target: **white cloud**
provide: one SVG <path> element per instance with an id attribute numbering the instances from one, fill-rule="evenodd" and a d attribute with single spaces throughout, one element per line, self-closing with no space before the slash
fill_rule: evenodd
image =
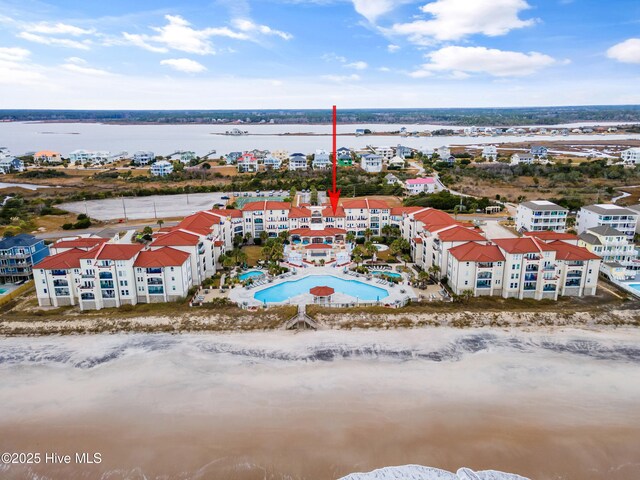
<path id="1" fill-rule="evenodd" d="M 20 61 L 24 60 L 29 57 L 31 52 L 26 49 L 18 47 L 0 47 L 0 60 L 5 61 Z"/>
<path id="2" fill-rule="evenodd" d="M 124 32 L 123 37 L 128 43 L 156 53 L 165 53 L 172 50 L 201 55 L 208 55 L 215 54 L 216 50 L 210 40 L 213 37 L 223 37 L 245 41 L 256 40 L 255 36 L 264 35 L 277 36 L 288 41 L 293 36 L 288 33 L 273 29 L 265 25 L 259 25 L 247 19 L 236 19 L 232 22 L 236 30 L 225 26 L 200 29 L 193 28 L 190 23 L 182 17 L 177 15 L 166 15 L 167 24 L 161 27 L 151 27 L 156 33 L 155 35 L 137 34 Z"/>
<path id="3" fill-rule="evenodd" d="M 333 82 L 338 83 L 342 83 L 359 81 L 362 78 L 358 75 L 356 74 L 352 74 L 350 75 L 341 76 L 339 75 L 325 75 L 321 77 L 324 79 Z"/>
<path id="4" fill-rule="evenodd" d="M 207 70 L 205 66 L 196 61 L 190 59 L 184 58 L 179 58 L 175 59 L 165 59 L 160 62 L 161 65 L 168 66 L 173 69 L 179 71 L 187 73 L 199 73 Z"/>
<path id="5" fill-rule="evenodd" d="M 92 76 L 107 76 L 112 75 L 111 72 L 104 70 L 90 67 L 85 65 L 87 62 L 82 59 L 75 57 L 71 57 L 73 58 L 67 59 L 67 63 L 61 65 L 62 69 L 75 73 Z"/>
<path id="6" fill-rule="evenodd" d="M 394 53 L 398 51 L 401 47 L 397 45 L 393 44 L 389 44 L 387 47 L 387 51 L 390 53 Z"/>
<path id="7" fill-rule="evenodd" d="M 525 53 L 477 47 L 448 46 L 425 55 L 431 61 L 409 75 L 415 78 L 429 76 L 435 72 L 452 72 L 453 78 L 461 78 L 466 74 L 474 73 L 481 74 L 487 74 L 498 77 L 517 76 L 524 76 L 532 74 L 541 69 L 558 63 L 555 59 L 547 55 L 536 52 Z"/>
<path id="8" fill-rule="evenodd" d="M 345 64 L 344 67 L 359 70 L 364 70 L 368 68 L 368 64 L 366 62 L 362 61 L 356 61 L 354 62 Z"/>
<path id="9" fill-rule="evenodd" d="M 42 82 L 45 78 L 40 72 L 38 67 L 29 63 L 30 51 L 26 49 L 18 47 L 0 47 L 0 84 L 31 85 Z M 2 97 L 6 100 L 9 98 L 5 92 Z"/>
<path id="10" fill-rule="evenodd" d="M 625 63 L 640 63 L 640 38 L 631 38 L 613 46 L 607 50 L 607 57 Z"/>
<path id="11" fill-rule="evenodd" d="M 535 19 L 523 20 L 519 18 L 519 12 L 531 8 L 525 0 L 436 0 L 421 7 L 422 12 L 431 16 L 428 20 L 421 19 L 406 23 L 397 23 L 385 31 L 389 33 L 407 36 L 409 40 L 417 44 L 428 45 L 436 41 L 442 41 L 457 40 L 473 34 L 483 34 L 489 36 L 496 36 L 503 35 L 514 29 L 526 27 L 535 24 Z"/>
<path id="12" fill-rule="evenodd" d="M 39 35 L 23 31 L 18 34 L 18 37 L 32 42 L 46 45 L 55 46 L 85 50 L 90 50 L 91 40 L 84 40 L 80 41 L 76 40 Z"/>
<path id="13" fill-rule="evenodd" d="M 44 34 L 63 34 L 75 36 L 87 35 L 95 33 L 95 29 L 86 29 L 58 22 L 58 23 L 41 22 L 29 26 L 29 31 Z"/>
<path id="14" fill-rule="evenodd" d="M 243 32 L 259 32 L 260 34 L 267 35 L 277 36 L 285 40 L 289 40 L 293 38 L 292 34 L 278 30 L 273 29 L 269 26 L 256 24 L 250 20 L 246 19 L 241 19 L 239 18 L 232 21 L 233 26 L 234 26 L 239 30 Z"/>
<path id="15" fill-rule="evenodd" d="M 378 18 L 385 14 L 390 12 L 402 4 L 407 3 L 413 0 L 352 0 L 356 12 L 363 16 L 371 23 L 375 23 Z"/>

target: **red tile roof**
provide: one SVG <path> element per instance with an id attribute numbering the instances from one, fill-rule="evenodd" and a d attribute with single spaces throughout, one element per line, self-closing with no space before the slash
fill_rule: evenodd
<path id="1" fill-rule="evenodd" d="M 90 249 L 96 246 L 96 245 L 100 245 L 109 241 L 108 239 L 97 237 L 80 237 L 75 239 L 63 240 L 59 240 L 52 245 L 52 248 L 69 248 Z"/>
<path id="2" fill-rule="evenodd" d="M 234 218 L 242 218 L 242 211 L 238 209 L 212 209 L 208 211 L 215 215 L 216 215 L 227 218 L 227 217 Z"/>
<path id="3" fill-rule="evenodd" d="M 521 238 L 494 239 L 493 242 L 507 252 L 511 254 L 540 253 L 541 249 L 538 243 L 531 238 L 527 237 Z"/>
<path id="4" fill-rule="evenodd" d="M 445 212 L 431 208 L 413 215 L 415 219 L 425 224 L 425 230 L 433 232 L 449 226 L 459 224 L 455 219 Z"/>
<path id="5" fill-rule="evenodd" d="M 321 213 L 323 217 L 335 218 L 346 217 L 346 215 L 343 207 L 339 206 L 337 207 L 335 215 L 332 208 L 333 207 L 327 206 L 329 207 L 324 208 Z"/>
<path id="6" fill-rule="evenodd" d="M 391 209 L 387 202 L 381 200 L 364 198 L 364 199 L 346 200 L 342 202 L 343 209 Z"/>
<path id="7" fill-rule="evenodd" d="M 151 243 L 152 246 L 197 246 L 200 240 L 199 236 L 195 234 L 180 230 L 175 230 L 171 232 L 160 236 Z"/>
<path id="8" fill-rule="evenodd" d="M 561 241 L 554 241 L 548 244 L 550 248 L 556 252 L 556 259 L 561 260 L 596 260 L 601 258 L 588 250 L 588 249 Z"/>
<path id="9" fill-rule="evenodd" d="M 93 250 L 89 252 L 85 252 L 93 255 L 83 258 L 93 258 L 105 260 L 128 260 L 132 258 L 141 251 L 145 247 L 141 244 L 105 244 L 97 250 L 97 256 L 95 255 Z"/>
<path id="10" fill-rule="evenodd" d="M 259 201 L 257 202 L 252 202 L 245 204 L 242 210 L 245 211 L 275 210 L 291 210 L 291 204 L 286 202 L 270 201 Z"/>
<path id="11" fill-rule="evenodd" d="M 337 228 L 327 228 L 320 230 L 314 230 L 307 228 L 301 228 L 297 229 L 289 230 L 289 235 L 296 235 L 306 237 L 328 236 L 341 235 L 346 235 L 347 231 L 343 229 Z"/>
<path id="12" fill-rule="evenodd" d="M 147 250 L 140 252 L 133 266 L 143 268 L 156 267 L 179 266 L 183 265 L 190 256 L 190 254 L 170 247 L 164 247 L 157 250 Z"/>
<path id="13" fill-rule="evenodd" d="M 43 269 L 47 270 L 62 269 L 69 269 L 80 268 L 80 259 L 84 257 L 87 253 L 85 250 L 77 249 L 70 249 L 70 250 L 54 255 L 46 257 L 34 266 L 34 269 Z"/>
<path id="14" fill-rule="evenodd" d="M 534 237 L 546 242 L 556 240 L 577 240 L 578 238 L 577 236 L 572 234 L 552 231 L 550 229 L 545 231 L 529 232 L 524 232 L 524 235 L 528 237 Z"/>
<path id="15" fill-rule="evenodd" d="M 186 217 L 178 225 L 179 228 L 191 231 L 203 235 L 211 233 L 213 225 L 219 225 L 221 220 L 220 217 L 205 211 L 201 211 Z"/>
<path id="16" fill-rule="evenodd" d="M 491 262 L 504 261 L 505 259 L 500 249 L 495 245 L 484 245 L 473 242 L 469 242 L 450 249 L 449 252 L 453 257 L 460 261 L 477 262 Z"/>
<path id="17" fill-rule="evenodd" d="M 310 293 L 315 296 L 322 297 L 326 297 L 334 294 L 335 292 L 336 291 L 332 288 L 327 286 L 318 286 L 310 289 Z"/>
<path id="18" fill-rule="evenodd" d="M 325 244 L 312 244 L 304 246 L 306 247 L 304 248 L 310 250 L 327 249 L 331 249 L 332 247 L 331 245 Z"/>
<path id="19" fill-rule="evenodd" d="M 444 242 L 452 242 L 475 241 L 483 241 L 487 239 L 477 231 L 457 225 L 437 232 L 438 237 Z"/>
<path id="20" fill-rule="evenodd" d="M 390 214 L 393 216 L 400 216 L 404 214 L 409 214 L 417 212 L 426 208 L 424 207 L 413 206 L 411 207 L 395 207 L 391 208 L 391 210 Z"/>
<path id="21" fill-rule="evenodd" d="M 415 243 L 420 244 L 424 243 L 423 242 L 423 239 L 419 237 L 415 237 L 414 239 Z"/>
<path id="22" fill-rule="evenodd" d="M 304 207 L 292 207 L 289 212 L 288 218 L 292 219 L 301 218 L 310 218 L 311 216 L 311 212 L 308 208 Z"/>

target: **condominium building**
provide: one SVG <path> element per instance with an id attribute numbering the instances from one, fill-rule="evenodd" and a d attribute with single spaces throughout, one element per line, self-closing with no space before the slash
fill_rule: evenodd
<path id="1" fill-rule="evenodd" d="M 621 232 L 632 242 L 638 225 L 640 214 L 632 209 L 611 204 L 598 204 L 582 207 L 577 216 L 577 232 L 580 234 L 585 232 L 589 229 L 600 226 L 607 226 L 615 229 Z"/>
<path id="2" fill-rule="evenodd" d="M 602 273 L 613 279 L 622 280 L 635 277 L 640 269 L 640 254 L 634 245 L 625 234 L 609 226 L 599 226 L 588 229 L 579 235 L 579 245 L 599 256 L 602 260 L 601 269 Z"/>
<path id="3" fill-rule="evenodd" d="M 536 200 L 522 203 L 518 205 L 516 212 L 516 229 L 521 232 L 529 231 L 534 232 L 548 230 L 559 232 L 564 232 L 566 229 L 566 224 L 568 209 L 546 200 Z"/>
<path id="4" fill-rule="evenodd" d="M 49 255 L 49 248 L 45 245 L 43 240 L 39 239 L 29 234 L 20 234 L 0 239 L 0 283 L 11 283 L 23 281 L 30 279 L 33 275 L 33 266 L 44 258 Z"/>

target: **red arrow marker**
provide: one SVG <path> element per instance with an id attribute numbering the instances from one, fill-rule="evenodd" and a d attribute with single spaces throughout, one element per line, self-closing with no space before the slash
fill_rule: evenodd
<path id="1" fill-rule="evenodd" d="M 333 172 L 332 177 L 333 181 L 332 185 L 333 189 L 327 192 L 329 196 L 331 202 L 331 206 L 334 214 L 335 215 L 337 211 L 341 190 L 337 190 L 337 121 L 337 109 L 335 105 L 333 107 Z"/>

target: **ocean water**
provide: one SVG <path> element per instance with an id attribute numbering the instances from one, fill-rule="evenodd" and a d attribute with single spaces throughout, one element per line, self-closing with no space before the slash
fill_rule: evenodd
<path id="1" fill-rule="evenodd" d="M 0 452 L 101 453 L 100 464 L 0 466 L 0 479 L 172 479 L 290 480 L 339 478 L 395 465 L 422 465 L 452 473 L 464 466 L 476 471 L 504 471 L 538 480 L 637 480 L 640 476 L 640 411 L 637 407 L 640 388 L 640 331 L 631 328 L 599 332 L 575 330 L 524 331 L 430 329 L 397 331 L 324 331 L 311 333 L 265 332 L 211 335 L 106 335 L 0 339 Z"/>

